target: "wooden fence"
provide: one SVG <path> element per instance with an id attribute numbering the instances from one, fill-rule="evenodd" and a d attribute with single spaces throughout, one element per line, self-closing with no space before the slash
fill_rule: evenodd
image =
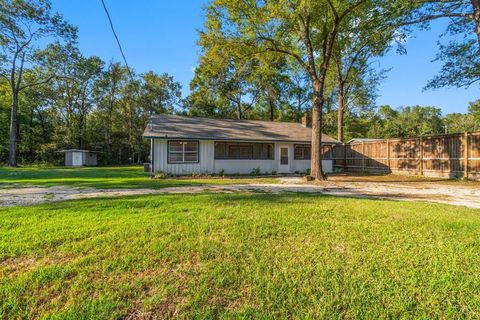
<path id="1" fill-rule="evenodd" d="M 405 139 L 389 139 L 340 145 L 333 148 L 332 155 L 334 169 L 338 171 L 355 172 L 388 173 L 422 175 L 432 177 L 465 178 L 476 180 L 480 180 L 480 132 L 471 133 L 436 135 Z"/>

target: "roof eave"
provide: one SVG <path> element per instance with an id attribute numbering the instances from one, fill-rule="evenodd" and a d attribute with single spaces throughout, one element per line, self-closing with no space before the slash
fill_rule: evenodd
<path id="1" fill-rule="evenodd" d="M 208 140 L 213 141 L 234 141 L 253 142 L 257 142 L 286 143 L 311 143 L 311 140 L 301 140 L 279 139 L 252 139 L 230 138 L 206 137 L 200 138 L 202 137 L 192 137 L 176 136 L 154 135 L 148 135 L 144 134 L 143 138 L 148 139 L 152 139 L 175 140 L 200 140 L 204 141 Z M 322 141 L 322 144 L 342 144 L 342 142 L 328 141 Z"/>

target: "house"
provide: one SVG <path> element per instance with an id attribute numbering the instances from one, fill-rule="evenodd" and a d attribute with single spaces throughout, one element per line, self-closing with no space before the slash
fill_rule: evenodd
<path id="1" fill-rule="evenodd" d="M 152 172 L 163 172 L 172 174 L 183 175 L 195 173 L 205 173 L 248 174 L 258 168 L 262 174 L 275 172 L 282 173 L 306 172 L 310 167 L 311 141 L 311 131 L 306 114 L 302 119 L 302 123 L 280 122 L 249 120 L 238 120 L 216 119 L 170 115 L 157 115 L 152 117 L 143 134 L 144 138 L 150 139 L 151 145 L 150 159 Z M 342 143 L 324 134 L 322 139 L 324 159 L 322 163 L 325 172 L 332 172 L 331 146 Z"/>
<path id="2" fill-rule="evenodd" d="M 65 154 L 65 166 L 97 166 L 97 152 L 93 151 L 76 149 L 70 149 L 66 150 L 57 151 Z"/>

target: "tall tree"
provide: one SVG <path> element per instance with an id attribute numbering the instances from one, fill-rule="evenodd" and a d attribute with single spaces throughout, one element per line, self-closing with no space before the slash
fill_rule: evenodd
<path id="1" fill-rule="evenodd" d="M 288 88 L 288 96 L 292 107 L 293 115 L 293 119 L 297 122 L 299 122 L 304 112 L 311 110 L 311 103 L 312 92 L 311 87 L 309 84 L 309 79 L 302 70 L 295 65 L 294 65 L 289 68 L 288 75 L 290 80 L 290 84 Z"/>
<path id="2" fill-rule="evenodd" d="M 165 73 L 161 75 L 158 75 L 151 71 L 150 71 L 142 75 L 143 84 L 141 90 L 140 101 L 147 114 L 149 117 L 153 114 L 172 113 L 177 109 L 182 108 L 181 90 L 181 86 L 179 82 L 174 81 L 173 77 Z"/>
<path id="3" fill-rule="evenodd" d="M 62 117 L 65 124 L 64 129 L 64 147 L 85 148 L 86 144 L 85 140 L 88 114 L 96 105 L 94 94 L 97 84 L 101 80 L 104 63 L 99 57 L 84 57 L 74 45 L 68 44 L 64 46 L 58 43 L 49 46 L 38 55 L 40 60 L 50 74 L 56 75 L 51 81 L 52 95 L 51 94 L 52 103 L 56 108 Z"/>
<path id="4" fill-rule="evenodd" d="M 114 114 L 117 110 L 119 101 L 121 98 L 121 91 L 128 81 L 128 71 L 126 67 L 122 67 L 119 63 L 110 63 L 107 70 L 102 74 L 102 78 L 98 82 L 94 92 L 96 101 L 98 99 L 98 117 L 102 119 L 102 128 L 104 139 L 104 146 L 107 159 L 108 162 L 111 162 L 113 157 L 112 151 L 113 145 L 112 137 L 113 133 Z"/>
<path id="5" fill-rule="evenodd" d="M 24 69 L 29 64 L 34 63 L 34 53 L 39 44 L 40 40 L 45 41 L 45 38 L 54 37 L 68 39 L 74 39 L 76 35 L 76 28 L 65 22 L 59 14 L 52 13 L 49 0 L 0 0 L 0 44 L 2 49 L 2 53 L 0 57 L 0 74 L 9 82 L 11 93 L 11 102 L 9 154 L 9 166 L 17 166 L 16 154 L 17 150 L 17 141 L 18 121 L 17 117 L 19 104 L 19 96 L 20 92 L 28 87 L 35 86 L 50 80 L 52 78 L 48 78 L 38 83 L 30 83 L 26 86 L 23 82 Z"/>
<path id="6" fill-rule="evenodd" d="M 351 98 L 356 97 L 359 103 L 367 106 L 374 103 L 376 85 L 382 77 L 384 71 L 376 72 L 370 65 L 373 59 L 382 55 L 389 49 L 395 38 L 400 37 L 395 32 L 397 28 L 391 24 L 391 21 L 382 16 L 374 16 L 369 19 L 358 19 L 355 17 L 348 17 L 345 24 L 350 26 L 343 29 L 338 35 L 333 52 L 333 64 L 332 68 L 336 84 L 337 102 L 337 139 L 344 142 L 344 116 Z M 357 31 L 353 34 L 350 30 L 353 28 Z"/>
<path id="7" fill-rule="evenodd" d="M 345 1 L 323 0 L 300 1 L 282 0 L 276 1 L 214 0 L 207 14 L 207 19 L 222 30 L 223 40 L 228 39 L 230 45 L 234 45 L 249 49 L 252 54 L 262 54 L 266 52 L 274 52 L 289 58 L 297 63 L 309 77 L 313 93 L 312 128 L 312 155 L 311 159 L 312 176 L 319 180 L 325 178 L 322 168 L 321 155 L 322 110 L 325 103 L 325 84 L 327 73 L 331 60 L 338 33 L 346 27 L 345 21 L 351 17 L 355 17 L 360 21 L 364 19 L 371 19 L 381 15 L 385 16 L 386 12 L 381 7 L 387 3 L 383 1 L 367 0 Z M 356 29 L 354 24 L 350 31 L 355 35 Z"/>

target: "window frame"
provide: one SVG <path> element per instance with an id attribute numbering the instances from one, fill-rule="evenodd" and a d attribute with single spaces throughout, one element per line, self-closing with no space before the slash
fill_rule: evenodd
<path id="1" fill-rule="evenodd" d="M 167 163 L 170 164 L 194 164 L 199 163 L 200 157 L 200 141 L 198 140 L 168 140 L 167 143 Z M 171 152 L 170 147 L 171 147 L 171 143 L 195 143 L 197 147 L 197 151 L 195 152 L 185 152 L 185 144 L 182 145 L 183 147 L 181 152 L 177 151 L 173 152 Z M 178 162 L 179 161 L 171 161 L 170 156 L 172 153 L 177 154 L 182 154 L 182 161 Z M 196 161 L 185 161 L 185 153 L 192 154 L 197 154 Z"/>
<path id="2" fill-rule="evenodd" d="M 266 161 L 275 161 L 275 143 L 265 142 L 255 142 L 233 141 L 214 141 L 214 160 L 224 160 L 229 161 L 234 160 L 241 161 L 245 160 Z M 230 146 L 251 147 L 251 158 L 233 158 L 229 157 L 229 153 L 228 151 Z M 270 148 L 270 157 L 264 158 L 255 158 L 255 154 L 254 145 L 260 145 L 263 149 L 263 146 L 267 146 L 267 148 Z M 217 143 L 224 144 L 224 156 L 218 156 L 216 150 Z"/>
<path id="3" fill-rule="evenodd" d="M 293 152 L 294 160 L 302 160 L 307 161 L 311 160 L 311 153 L 312 151 L 311 144 L 294 144 Z M 301 158 L 297 157 L 296 150 L 297 147 L 302 148 L 302 156 Z M 310 150 L 310 153 L 308 158 L 305 158 L 305 149 L 307 146 Z"/>

